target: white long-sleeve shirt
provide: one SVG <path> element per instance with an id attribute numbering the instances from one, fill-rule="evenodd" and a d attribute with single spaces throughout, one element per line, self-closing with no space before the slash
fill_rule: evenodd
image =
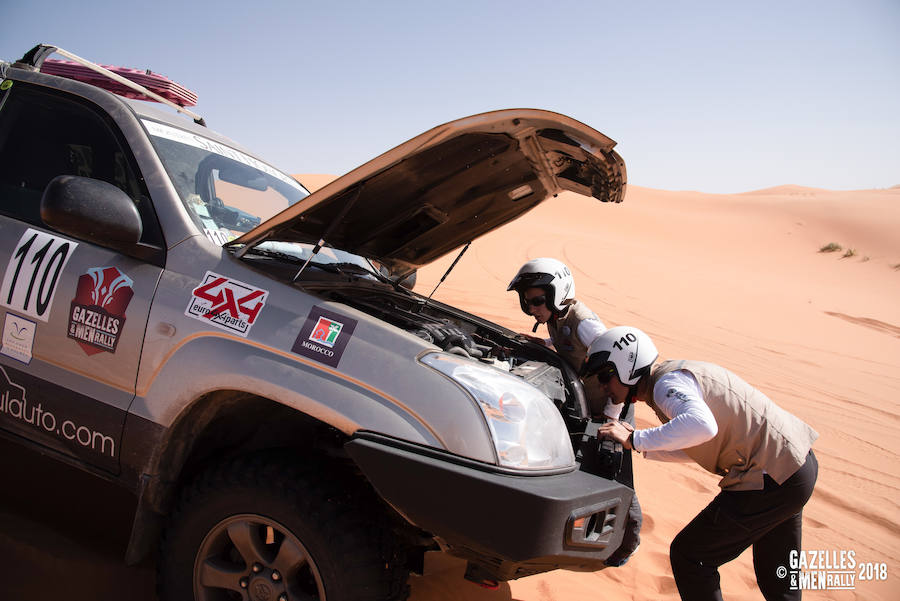
<path id="1" fill-rule="evenodd" d="M 653 400 L 670 421 L 657 427 L 634 431 L 633 441 L 635 449 L 644 453 L 648 459 L 668 461 L 692 461 L 682 450 L 704 443 L 713 438 L 718 432 L 718 426 L 712 412 L 704 400 L 699 384 L 690 372 L 683 370 L 677 370 L 664 375 L 658 380 L 653 391 Z"/>
<path id="2" fill-rule="evenodd" d="M 602 321 L 598 319 L 585 319 L 578 324 L 576 333 L 580 341 L 584 346 L 589 347 L 591 343 L 608 329 Z M 553 342 L 551 338 L 548 337 L 543 340 L 546 347 L 553 347 Z"/>

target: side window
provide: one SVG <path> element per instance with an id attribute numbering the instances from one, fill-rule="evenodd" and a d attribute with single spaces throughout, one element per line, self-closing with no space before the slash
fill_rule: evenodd
<path id="1" fill-rule="evenodd" d="M 17 82 L 7 93 L 0 110 L 0 213 L 37 225 L 43 225 L 40 215 L 40 200 L 47 183 L 57 175 L 77 175 L 105 181 L 120 188 L 136 203 L 143 221 L 142 242 L 156 246 L 163 246 L 160 228 L 143 181 L 138 175 L 133 158 L 121 141 L 121 136 L 109 118 L 80 101 Z"/>

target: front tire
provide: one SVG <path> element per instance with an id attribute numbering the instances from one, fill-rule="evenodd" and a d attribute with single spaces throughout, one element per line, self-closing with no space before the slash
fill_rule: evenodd
<path id="1" fill-rule="evenodd" d="M 159 590 L 162 601 L 232 601 L 282 601 L 305 600 L 334 601 L 404 599 L 407 595 L 407 569 L 392 565 L 388 531 L 379 524 L 370 507 L 359 507 L 360 496 L 322 475 L 297 469 L 292 462 L 258 456 L 229 461 L 207 471 L 183 492 L 163 540 L 160 559 Z"/>

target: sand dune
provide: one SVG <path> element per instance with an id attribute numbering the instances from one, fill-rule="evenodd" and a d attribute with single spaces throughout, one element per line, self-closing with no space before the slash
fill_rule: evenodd
<path id="1" fill-rule="evenodd" d="M 813 196 L 818 193 L 829 192 L 828 190 L 817 188 L 808 187 L 790 184 L 778 186 L 758 190 L 754 190 L 742 193 L 744 195 L 774 195 L 809 196 Z"/>
<path id="2" fill-rule="evenodd" d="M 819 482 L 805 513 L 804 550 L 854 550 L 858 562 L 886 562 L 887 582 L 856 582 L 853 591 L 807 591 L 806 599 L 893 601 L 900 572 L 900 435 L 900 189 L 841 192 L 785 186 L 745 194 L 723 195 L 666 191 L 630 186 L 624 204 L 608 205 L 565 192 L 517 221 L 477 241 L 434 297 L 517 330 L 530 332 L 531 322 L 505 287 L 520 265 L 531 257 L 550 256 L 564 260 L 574 272 L 578 295 L 609 325 L 634 324 L 653 336 L 664 358 L 688 358 L 714 361 L 733 369 L 818 430 Z M 717 478 L 694 465 L 658 463 L 636 458 L 636 487 L 646 518 L 641 549 L 625 567 L 586 574 L 558 571 L 513 581 L 489 592 L 461 580 L 462 564 L 443 557 L 429 558 L 427 575 L 412 579 L 414 601 L 505 599 L 536 601 L 679 599 L 667 562 L 670 539 L 717 493 Z M 722 570 L 722 588 L 729 600 L 759 600 L 750 556 L 747 552 Z M 429 293 L 454 257 L 447 256 L 420 271 L 417 291 Z M 638 406 L 638 428 L 657 424 L 656 419 L 644 405 Z M 297 176 L 313 189 L 322 186 L 331 176 Z M 818 249 L 833 241 L 844 250 L 825 254 Z"/>

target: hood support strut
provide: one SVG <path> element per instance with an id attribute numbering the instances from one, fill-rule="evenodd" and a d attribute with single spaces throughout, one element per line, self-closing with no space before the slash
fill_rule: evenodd
<path id="1" fill-rule="evenodd" d="M 471 245 L 472 241 L 471 240 L 465 245 L 436 285 L 425 301 L 425 305 L 430 300 L 438 288 L 445 280 Z"/>
<path id="2" fill-rule="evenodd" d="M 360 197 L 363 186 L 361 183 L 356 189 L 355 193 L 351 199 L 343 206 L 338 214 L 332 221 L 326 229 L 313 249 L 311 254 L 304 263 L 292 279 L 292 283 L 296 282 L 311 261 L 318 253 L 325 244 L 327 239 L 333 231 L 337 225 L 341 223 L 346 215 Z"/>

